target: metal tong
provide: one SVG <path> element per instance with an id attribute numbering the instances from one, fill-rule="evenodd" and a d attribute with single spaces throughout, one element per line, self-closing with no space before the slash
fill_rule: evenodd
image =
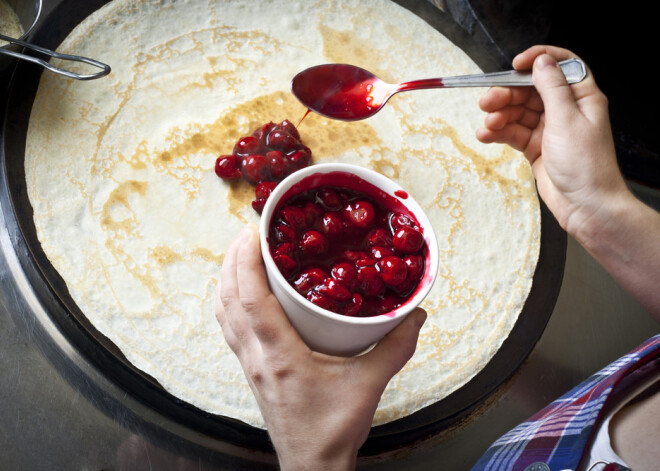
<path id="1" fill-rule="evenodd" d="M 54 51 L 13 38 L 0 34 L 0 39 L 49 56 L 63 60 L 85 63 L 102 70 L 95 73 L 82 75 L 57 67 L 42 59 L 8 49 L 0 46 L 0 54 L 4 54 L 13 57 L 35 63 L 55 73 L 71 78 L 79 80 L 93 80 L 108 75 L 112 69 L 108 65 L 92 59 L 80 56 L 58 53 Z"/>

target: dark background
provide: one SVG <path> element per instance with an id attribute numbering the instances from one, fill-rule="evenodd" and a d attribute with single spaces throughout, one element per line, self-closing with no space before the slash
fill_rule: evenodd
<path id="1" fill-rule="evenodd" d="M 504 60 L 509 63 L 517 53 L 534 44 L 551 44 L 569 49 L 582 58 L 591 69 L 599 86 L 609 99 L 610 112 L 620 166 L 625 176 L 629 179 L 655 187 L 660 187 L 660 155 L 658 142 L 657 87 L 657 74 L 658 16 L 650 10 L 646 2 L 618 2 L 527 0 L 498 1 L 494 0 L 446 0 L 443 6 L 460 25 L 473 34 L 484 34 L 492 39 Z"/>

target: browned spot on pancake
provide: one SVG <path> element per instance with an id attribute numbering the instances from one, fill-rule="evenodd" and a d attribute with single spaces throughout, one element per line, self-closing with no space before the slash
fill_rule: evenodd
<path id="1" fill-rule="evenodd" d="M 213 252 L 205 248 L 199 248 L 195 249 L 188 255 L 179 253 L 166 246 L 158 246 L 150 250 L 149 257 L 156 263 L 161 266 L 172 264 L 181 261 L 189 261 L 191 257 L 199 258 L 206 262 L 220 263 L 224 257 L 214 255 Z"/>
<path id="2" fill-rule="evenodd" d="M 127 232 L 131 223 L 131 219 L 125 219 L 118 221 L 114 221 L 110 214 L 113 206 L 120 205 L 130 210 L 129 197 L 133 194 L 138 194 L 144 196 L 148 183 L 134 180 L 129 180 L 118 185 L 119 186 L 111 192 L 103 207 L 101 217 L 101 223 L 109 229 L 121 229 Z"/>
<path id="3" fill-rule="evenodd" d="M 155 262 L 162 266 L 174 263 L 179 261 L 183 259 L 181 255 L 170 248 L 166 246 L 158 246 L 151 250 L 149 255 Z"/>
<path id="4" fill-rule="evenodd" d="M 201 259 L 208 262 L 216 263 L 221 265 L 224 258 L 224 255 L 217 256 L 213 254 L 213 252 L 205 248 L 198 248 L 192 251 L 192 255 Z"/>
<path id="5" fill-rule="evenodd" d="M 315 160 L 334 157 L 342 154 L 350 150 L 356 150 L 361 147 L 372 149 L 377 148 L 382 142 L 375 129 L 365 121 L 351 122 L 345 122 L 328 119 L 318 115 L 310 113 L 300 126 L 300 132 L 304 141 L 312 150 Z"/>
<path id="6" fill-rule="evenodd" d="M 361 25 L 351 25 L 354 27 L 343 31 L 334 29 L 325 25 L 321 21 L 319 28 L 323 41 L 323 54 L 329 59 L 328 62 L 354 64 L 372 72 L 385 81 L 394 82 L 391 71 L 382 68 L 379 51 L 375 51 L 374 45 L 371 38 L 366 38 L 358 37 L 352 30 Z"/>
<path id="7" fill-rule="evenodd" d="M 237 140 L 241 137 L 251 134 L 262 125 L 270 121 L 277 122 L 288 119 L 297 125 L 305 114 L 305 108 L 288 92 L 279 91 L 273 93 L 256 97 L 226 111 L 215 122 L 202 126 L 191 127 L 187 129 L 176 128 L 170 129 L 167 140 L 171 143 L 168 148 L 152 155 L 141 145 L 129 160 L 134 168 L 140 162 L 144 165 L 150 165 L 165 173 L 168 173 L 187 187 L 186 192 L 192 197 L 199 184 L 198 180 L 184 177 L 181 171 L 189 168 L 200 167 L 191 160 L 192 155 L 209 154 L 209 158 L 202 171 L 213 171 L 216 156 L 231 153 Z M 361 147 L 376 148 L 381 145 L 381 141 L 373 127 L 366 122 L 347 123 L 328 119 L 314 114 L 309 114 L 302 122 L 299 129 L 303 141 L 312 151 L 313 161 L 340 155 L 351 149 L 357 149 Z M 241 212 L 254 198 L 254 187 L 243 181 L 231 183 L 228 197 L 229 213 L 246 222 Z"/>
<path id="8" fill-rule="evenodd" d="M 524 197 L 529 198 L 536 198 L 536 192 L 533 185 L 525 186 L 524 183 L 529 182 L 529 174 L 525 179 L 511 178 L 503 175 L 495 169 L 498 166 L 516 158 L 516 155 L 513 150 L 507 147 L 503 147 L 503 152 L 497 157 L 490 160 L 463 143 L 459 137 L 457 131 L 452 127 L 444 123 L 440 127 L 442 134 L 451 139 L 453 145 L 461 154 L 469 159 L 474 167 L 477 174 L 481 180 L 488 184 L 495 184 L 499 186 L 504 198 L 504 202 L 507 206 L 511 206 L 512 199 Z M 518 168 L 517 173 L 523 172 Z"/>
<path id="9" fill-rule="evenodd" d="M 228 212 L 244 223 L 248 222 L 241 213 L 244 208 L 255 198 L 255 192 L 254 187 L 244 180 L 240 180 L 229 183 L 230 187 L 230 191 L 228 194 Z"/>

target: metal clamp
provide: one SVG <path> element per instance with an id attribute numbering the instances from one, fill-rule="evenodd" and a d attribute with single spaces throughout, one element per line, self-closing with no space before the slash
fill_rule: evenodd
<path id="1" fill-rule="evenodd" d="M 0 34 L 0 39 L 4 40 L 23 47 L 58 59 L 77 62 L 85 63 L 102 70 L 96 73 L 83 75 L 59 68 L 42 59 L 0 47 L 0 54 L 4 54 L 13 57 L 35 63 L 55 73 L 71 78 L 79 80 L 93 80 L 108 75 L 112 70 L 108 65 L 92 59 L 80 56 L 63 54 L 10 37 Z"/>

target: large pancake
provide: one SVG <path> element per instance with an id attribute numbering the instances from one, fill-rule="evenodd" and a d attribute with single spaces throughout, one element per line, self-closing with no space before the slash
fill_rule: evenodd
<path id="1" fill-rule="evenodd" d="M 49 73 L 43 75 L 33 107 L 28 132 L 25 163 L 27 185 L 41 247 L 66 283 L 72 297 L 95 327 L 117 345 L 130 362 L 159 381 L 166 390 L 201 409 L 263 427 L 263 421 L 235 356 L 227 346 L 213 314 L 214 288 L 226 248 L 245 223 L 259 221 L 249 204 L 254 189 L 244 182 L 229 185 L 216 177 L 213 170 L 216 155 L 230 152 L 237 138 L 268 121 L 299 120 L 306 111 L 289 92 L 290 80 L 300 70 L 319 63 L 342 62 L 363 66 L 389 82 L 479 72 L 477 66 L 460 50 L 414 14 L 386 0 L 290 1 L 161 1 L 115 0 L 80 23 L 59 49 L 98 59 L 113 66 L 112 75 L 93 82 L 70 81 Z M 528 161 L 506 146 L 479 144 L 473 134 L 484 118 L 476 103 L 483 89 L 424 90 L 395 96 L 381 113 L 368 120 L 346 124 L 310 114 L 299 127 L 304 142 L 313 150 L 314 162 L 342 161 L 370 167 L 398 181 L 424 206 L 436 230 L 440 252 L 440 277 L 423 305 L 430 314 L 414 357 L 387 387 L 373 422 L 379 424 L 403 417 L 452 393 L 482 369 L 509 334 L 530 290 L 540 244 L 540 208 Z"/>

